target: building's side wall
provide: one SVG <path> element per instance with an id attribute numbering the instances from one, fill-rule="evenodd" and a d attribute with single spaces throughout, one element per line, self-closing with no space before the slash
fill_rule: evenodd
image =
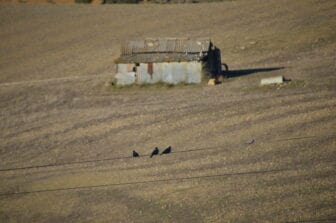
<path id="1" fill-rule="evenodd" d="M 117 73 L 126 74 L 128 72 L 128 68 L 129 64 L 117 64 Z"/>
<path id="2" fill-rule="evenodd" d="M 165 68 L 164 64 L 167 64 L 165 63 L 155 63 L 153 64 L 153 68 L 152 83 L 164 82 L 163 81 L 163 77 L 165 72 Z"/>
<path id="3" fill-rule="evenodd" d="M 182 62 L 183 63 L 174 62 L 170 62 L 172 63 L 163 63 L 162 80 L 162 82 L 171 84 L 175 84 L 182 83 L 185 81 L 186 69 L 186 64 Z"/>
<path id="4" fill-rule="evenodd" d="M 134 84 L 136 80 L 136 76 L 135 72 L 131 71 L 132 64 L 117 64 L 117 72 L 114 78 L 114 83 L 117 85 L 123 86 L 126 85 Z"/>
<path id="5" fill-rule="evenodd" d="M 203 74 L 202 65 L 202 63 L 200 62 L 192 62 L 187 64 L 186 77 L 186 83 L 197 84 L 197 83 L 201 83 Z"/>
<path id="6" fill-rule="evenodd" d="M 129 64 L 118 64 L 117 67 L 116 82 L 117 85 L 124 85 L 136 83 L 139 84 L 144 84 L 149 83 L 151 84 L 161 82 L 170 84 L 189 83 L 200 83 L 202 79 L 202 62 L 192 61 L 190 62 L 175 62 L 153 63 L 152 68 L 152 74 L 149 74 L 148 65 L 147 63 L 141 63 L 137 68 L 136 73 L 132 72 L 129 72 Z"/>
<path id="7" fill-rule="evenodd" d="M 220 76 L 222 74 L 221 65 L 221 53 L 219 48 L 214 47 L 210 49 L 209 50 L 208 54 L 207 67 L 208 71 L 213 78 Z"/>
<path id="8" fill-rule="evenodd" d="M 172 84 L 187 83 L 191 84 L 192 83 L 200 83 L 202 79 L 202 66 L 201 62 L 193 61 L 191 62 L 181 62 L 159 63 L 155 63 L 154 66 L 154 71 L 153 76 L 158 78 L 162 82 Z"/>
<path id="9" fill-rule="evenodd" d="M 148 65 L 145 63 L 140 63 L 140 66 L 137 67 L 137 83 L 140 84 L 150 83 L 151 81 L 151 75 L 147 73 Z"/>

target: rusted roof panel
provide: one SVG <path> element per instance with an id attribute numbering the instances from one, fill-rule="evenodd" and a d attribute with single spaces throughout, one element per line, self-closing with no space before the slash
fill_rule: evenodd
<path id="1" fill-rule="evenodd" d="M 183 53 L 138 53 L 136 54 L 122 55 L 114 62 L 119 63 L 140 63 L 161 62 L 179 62 L 194 61 L 198 61 L 202 59 L 199 54 L 195 53 L 190 54 L 192 53 L 187 54 Z"/>
<path id="2" fill-rule="evenodd" d="M 126 55 L 142 53 L 196 53 L 205 52 L 209 49 L 211 42 L 209 38 L 149 38 L 141 40 L 132 40 L 125 42 L 121 49 L 121 54 Z"/>

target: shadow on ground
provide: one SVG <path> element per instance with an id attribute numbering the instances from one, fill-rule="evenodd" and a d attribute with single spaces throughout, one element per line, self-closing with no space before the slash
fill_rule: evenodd
<path id="1" fill-rule="evenodd" d="M 241 76 L 250 75 L 255 73 L 264 72 L 268 72 L 278 70 L 284 69 L 286 67 L 271 67 L 269 68 L 257 68 L 251 69 L 233 70 L 225 71 L 224 70 L 223 75 L 228 78 L 232 78 Z"/>

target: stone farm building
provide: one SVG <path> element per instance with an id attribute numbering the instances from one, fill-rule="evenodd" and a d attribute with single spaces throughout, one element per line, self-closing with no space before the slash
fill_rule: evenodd
<path id="1" fill-rule="evenodd" d="M 203 75 L 207 75 L 211 77 L 216 77 L 222 73 L 221 66 L 221 59 L 220 50 L 214 46 L 209 38 L 149 38 L 141 40 L 135 40 L 127 41 L 121 48 L 121 55 L 116 61 L 116 73 L 114 83 L 117 85 L 142 84 L 151 83 L 165 83 L 172 84 L 185 83 L 196 84 L 202 81 Z"/>

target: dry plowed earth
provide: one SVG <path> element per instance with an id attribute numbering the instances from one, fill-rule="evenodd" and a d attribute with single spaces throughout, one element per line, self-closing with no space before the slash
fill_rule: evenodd
<path id="1" fill-rule="evenodd" d="M 148 5 L 114 5 L 0 4 L 0 222 L 331 222 L 336 221 L 336 83 L 335 79 L 336 63 L 336 1 L 251 0 L 196 4 Z M 209 36 L 222 52 L 222 61 L 228 64 L 231 70 L 222 84 L 214 86 L 140 86 L 116 88 L 108 84 L 114 74 L 113 60 L 118 56 L 121 43 L 128 38 L 162 37 Z M 261 78 L 283 75 L 291 81 L 282 85 L 260 87 Z M 161 150 L 170 145 L 173 153 L 151 158 L 147 155 L 157 146 Z M 132 159 L 132 150 L 136 150 L 141 156 Z"/>

